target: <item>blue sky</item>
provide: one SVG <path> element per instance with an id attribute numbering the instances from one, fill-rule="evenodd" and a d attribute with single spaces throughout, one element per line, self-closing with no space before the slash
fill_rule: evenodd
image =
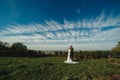
<path id="1" fill-rule="evenodd" d="M 6 42 L 12 43 L 17 42 L 21 42 L 25 44 L 28 48 L 38 50 L 66 50 L 72 44 L 76 51 L 77 50 L 109 50 L 115 46 L 118 41 L 120 41 L 120 0 L 0 0 L 0 40 Z"/>

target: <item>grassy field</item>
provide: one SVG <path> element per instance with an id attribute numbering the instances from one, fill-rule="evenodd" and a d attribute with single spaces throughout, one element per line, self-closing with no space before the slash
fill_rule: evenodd
<path id="1" fill-rule="evenodd" d="M 82 60 L 77 64 L 66 64 L 63 62 L 67 59 L 64 57 L 49 57 L 35 58 L 25 57 L 27 58 L 11 57 L 0 57 L 0 80 L 120 80 L 120 59 L 104 59 L 86 60 Z"/>

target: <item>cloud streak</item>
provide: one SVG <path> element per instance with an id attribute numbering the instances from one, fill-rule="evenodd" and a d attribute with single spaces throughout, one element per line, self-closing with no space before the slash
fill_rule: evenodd
<path id="1" fill-rule="evenodd" d="M 2 30 L 0 30 L 0 37 L 2 41 L 6 41 L 11 43 L 18 42 L 22 42 L 30 46 L 37 45 L 35 46 L 44 45 L 66 45 L 64 44 L 68 45 L 72 44 L 75 45 L 79 44 L 80 45 L 84 43 L 86 46 L 87 44 L 85 43 L 91 43 L 97 46 L 98 42 L 103 42 L 103 43 L 107 41 L 107 42 L 111 42 L 120 41 L 120 36 L 119 38 L 120 30 L 120 15 L 118 14 L 115 16 L 110 15 L 106 16 L 103 11 L 101 14 L 101 15 L 95 18 L 87 19 L 80 20 L 75 22 L 66 20 L 64 20 L 64 23 L 60 23 L 56 21 L 50 20 L 52 21 L 46 21 L 43 23 L 33 23 L 35 22 L 25 25 L 20 24 L 10 25 L 6 27 Z M 95 46 L 92 47 L 95 48 Z"/>

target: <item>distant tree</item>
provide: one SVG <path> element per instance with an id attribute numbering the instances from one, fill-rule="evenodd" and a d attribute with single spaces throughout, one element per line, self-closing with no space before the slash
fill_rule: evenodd
<path id="1" fill-rule="evenodd" d="M 8 49 L 9 43 L 0 41 L 0 48 L 1 50 Z"/>
<path id="2" fill-rule="evenodd" d="M 4 46 L 8 45 L 8 43 L 6 42 L 0 41 L 0 47 L 1 45 Z"/>
<path id="3" fill-rule="evenodd" d="M 0 46 L 4 44 L 2 43 L 4 42 L 0 41 Z"/>
<path id="4" fill-rule="evenodd" d="M 4 45 L 2 44 L 4 44 L 1 40 L 0 43 L 0 48 L 3 48 Z"/>
<path id="5" fill-rule="evenodd" d="M 55 51 L 55 56 L 58 56 L 58 51 Z"/>
<path id="6" fill-rule="evenodd" d="M 117 42 L 119 43 L 116 45 L 117 49 L 118 47 L 120 51 L 120 42 Z"/>
<path id="7" fill-rule="evenodd" d="M 5 56 L 9 55 L 9 46 L 8 48 L 9 43 L 0 41 L 0 56 Z"/>
<path id="8" fill-rule="evenodd" d="M 113 57 L 120 57 L 120 42 L 117 43 L 119 44 L 115 45 L 117 46 L 113 48 L 111 54 Z"/>
<path id="9" fill-rule="evenodd" d="M 13 43 L 13 46 L 12 44 L 11 49 L 22 50 L 26 50 L 27 48 L 23 43 L 17 42 L 18 43 Z"/>
<path id="10" fill-rule="evenodd" d="M 8 47 L 9 45 L 9 43 L 8 42 L 5 42 L 4 41 L 3 46 Z"/>
<path id="11" fill-rule="evenodd" d="M 113 48 L 112 51 L 120 51 L 120 42 L 117 43 L 119 44 L 115 45 L 117 46 Z"/>
<path id="12" fill-rule="evenodd" d="M 16 54 L 19 56 L 24 56 L 26 54 L 24 54 L 27 49 L 27 48 L 23 43 L 17 42 L 18 43 L 13 43 L 12 47 L 11 45 L 11 50 Z"/>

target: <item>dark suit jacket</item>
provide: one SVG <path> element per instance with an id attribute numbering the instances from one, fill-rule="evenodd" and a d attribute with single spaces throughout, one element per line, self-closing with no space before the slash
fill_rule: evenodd
<path id="1" fill-rule="evenodd" d="M 75 49 L 71 48 L 71 51 L 70 56 L 73 61 L 73 50 Z"/>

